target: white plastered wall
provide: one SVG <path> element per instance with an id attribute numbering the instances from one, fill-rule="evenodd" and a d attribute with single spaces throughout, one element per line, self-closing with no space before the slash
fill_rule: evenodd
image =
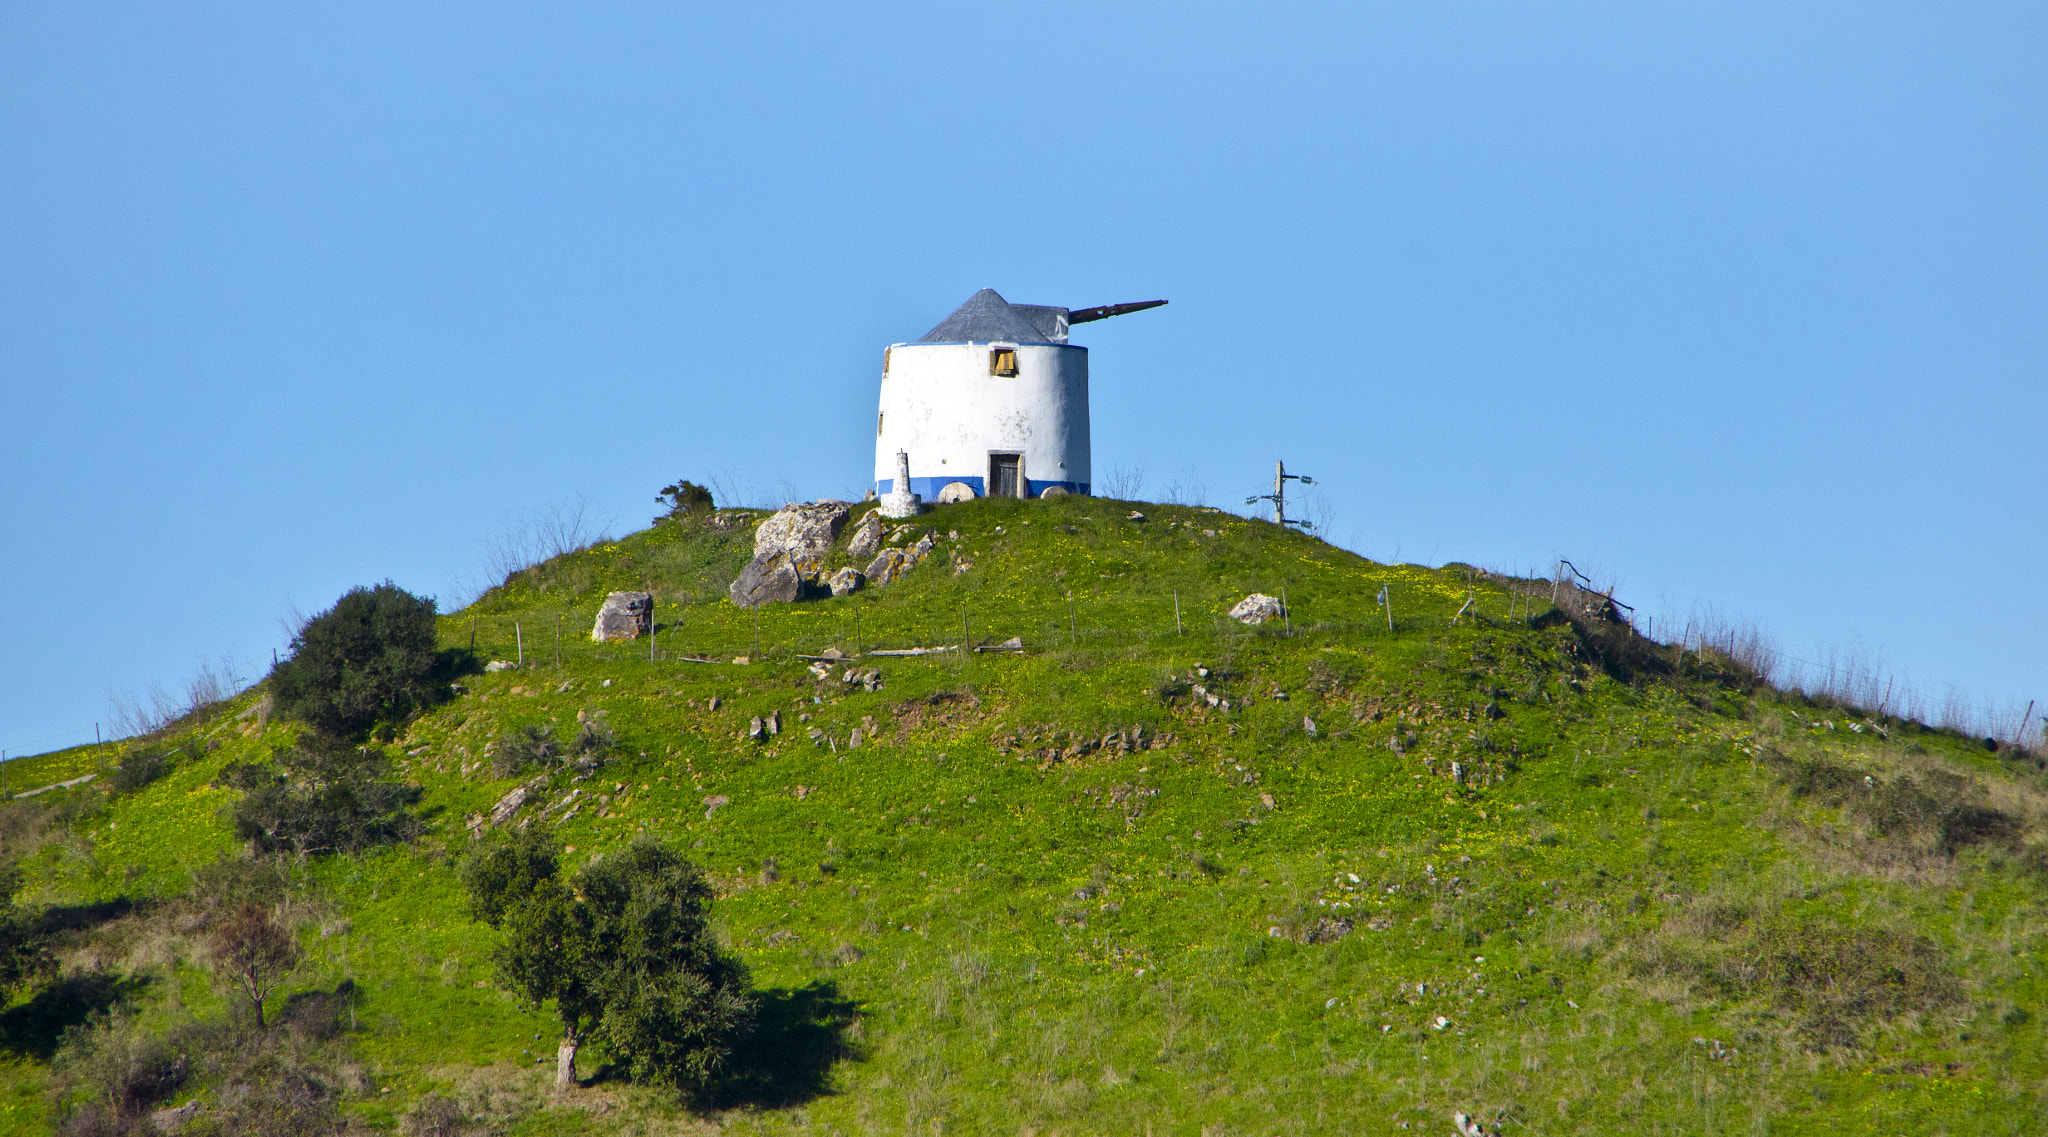
<path id="1" fill-rule="evenodd" d="M 1022 453 L 1025 478 L 1034 492 L 1054 483 L 1081 494 L 1092 484 L 1088 406 L 1088 356 L 1085 348 L 1069 345 L 901 344 L 889 348 L 881 388 L 874 478 L 878 491 L 893 488 L 898 450 L 910 455 L 912 489 L 930 501 L 948 481 L 963 480 L 985 494 L 990 452 Z M 990 375 L 991 349 L 1016 350 L 1018 373 L 1013 376 Z"/>

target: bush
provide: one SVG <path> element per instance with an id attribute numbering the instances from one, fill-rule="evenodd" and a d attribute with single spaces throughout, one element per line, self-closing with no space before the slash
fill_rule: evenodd
<path id="1" fill-rule="evenodd" d="M 256 1030 L 247 1022 L 219 1018 L 189 1019 L 152 1032 L 138 1016 L 120 1012 L 101 1016 L 67 1033 L 52 1068 L 61 1108 L 55 1131 L 63 1137 L 155 1137 L 168 1130 L 153 1123 L 151 1113 L 181 1097 L 204 1103 L 179 1133 L 260 1137 L 326 1137 L 344 1132 L 338 1108 L 341 1082 L 334 1069 L 338 1048 L 310 1045 L 292 1033 Z M 194 1100 L 190 1091 L 203 1085 L 208 1091 Z"/>
<path id="2" fill-rule="evenodd" d="M 709 490 L 688 481 L 681 481 L 662 488 L 656 499 L 657 504 L 668 506 L 666 512 L 656 517 L 655 522 L 676 521 L 693 516 L 710 515 L 715 509 L 714 497 Z"/>
<path id="3" fill-rule="evenodd" d="M 473 1126 L 469 1112 L 455 1099 L 436 1094 L 428 1094 L 401 1118 L 400 1132 L 406 1137 L 466 1137 L 470 1134 L 485 1131 L 483 1127 Z"/>
<path id="4" fill-rule="evenodd" d="M 1889 928 L 1841 924 L 1822 918 L 1797 919 L 1781 915 L 1753 915 L 1739 909 L 1715 909 L 1694 914 L 1684 932 L 1669 926 L 1645 958 L 1646 969 L 1686 979 L 1718 998 L 1759 998 L 1788 1013 L 1807 1042 L 1817 1047 L 1854 1046 L 1869 1022 L 1956 1004 L 1962 999 L 1962 988 L 1940 947 L 1923 936 Z"/>
<path id="5" fill-rule="evenodd" d="M 176 751 L 168 751 L 152 747 L 128 753 L 110 773 L 108 782 L 115 794 L 133 793 L 169 773 L 175 764 L 174 758 L 180 756 L 190 760 L 203 756 L 203 745 L 195 740 L 187 743 Z"/>
<path id="6" fill-rule="evenodd" d="M 171 1099 L 194 1073 L 190 1059 L 171 1038 L 147 1032 L 128 1014 L 118 1012 L 87 1027 L 69 1032 L 56 1060 L 65 1075 L 90 1093 L 90 1101 L 61 1128 L 66 1134 L 127 1132 L 128 1125 Z"/>
<path id="7" fill-rule="evenodd" d="M 292 641 L 290 657 L 275 666 L 269 680 L 279 709 L 339 739 L 360 737 L 379 721 L 393 721 L 442 695 L 456 654 L 437 652 L 434 600 L 415 596 L 388 581 L 374 588 L 355 588 L 343 596 L 332 609 L 309 620 Z"/>
<path id="8" fill-rule="evenodd" d="M 551 723 L 531 725 L 502 736 L 495 742 L 492 754 L 492 770 L 497 777 L 513 777 L 535 768 L 550 770 L 570 765 L 581 773 L 589 773 L 602 765 L 616 744 L 615 734 L 601 718 L 594 718 L 582 724 L 565 749 Z"/>
<path id="9" fill-rule="evenodd" d="M 31 913 L 13 901 L 23 882 L 22 874 L 16 864 L 0 864 L 0 997 L 32 980 L 49 975 L 55 968 L 55 960 L 49 949 L 47 935 L 38 928 L 38 922 Z"/>
<path id="10" fill-rule="evenodd" d="M 237 834 L 263 851 L 289 851 L 301 856 L 332 852 L 355 853 L 374 845 L 410 839 L 419 831 L 419 820 L 407 809 L 421 797 L 422 789 L 385 780 L 391 764 L 382 750 L 352 745 L 305 731 L 294 745 L 275 749 L 274 764 L 235 764 L 226 768 L 217 781 L 246 795 L 233 811 Z"/>
<path id="11" fill-rule="evenodd" d="M 492 768 L 494 775 L 501 778 L 517 776 L 535 767 L 553 768 L 564 756 L 552 722 L 525 727 L 500 737 L 495 744 L 492 756 Z"/>

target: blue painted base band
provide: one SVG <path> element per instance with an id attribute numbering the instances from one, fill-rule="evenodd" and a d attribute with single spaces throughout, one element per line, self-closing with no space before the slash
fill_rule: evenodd
<path id="1" fill-rule="evenodd" d="M 962 482 L 973 488 L 977 496 L 986 496 L 985 478 L 979 476 L 915 477 L 909 479 L 911 492 L 919 495 L 927 502 L 935 501 L 939 492 L 947 485 L 954 482 Z M 1046 489 L 1057 486 L 1077 496 L 1089 496 L 1090 484 L 1069 481 L 1043 481 L 1036 479 L 1027 479 L 1027 488 L 1031 496 L 1036 497 Z M 879 479 L 874 485 L 877 495 L 893 492 L 895 479 Z"/>

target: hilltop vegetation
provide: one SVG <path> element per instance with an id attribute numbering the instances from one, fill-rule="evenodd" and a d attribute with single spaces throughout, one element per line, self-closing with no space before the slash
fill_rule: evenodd
<path id="1" fill-rule="evenodd" d="M 7 763 L 13 789 L 120 768 L 125 773 L 0 808 L 0 850 L 22 867 L 21 902 L 58 961 L 56 978 L 25 983 L 0 1020 L 8 1055 L 0 1119 L 30 1133 L 201 1100 L 188 1132 L 266 1125 L 294 1102 L 317 1133 L 342 1125 L 423 1133 L 1283 1133 L 1449 1131 L 1453 1111 L 1502 1133 L 2037 1133 L 2044 1105 L 2041 999 L 2048 800 L 2037 756 L 1773 690 L 1727 654 L 1654 644 L 1601 617 L 1598 597 L 1467 569 L 1375 564 L 1295 532 L 1203 509 L 1067 498 L 949 505 L 890 534 L 898 548 L 931 533 L 936 551 L 887 588 L 748 611 L 725 601 L 759 515 L 682 507 L 652 529 L 522 569 L 461 612 L 439 617 L 432 649 L 515 665 L 458 677 L 448 699 L 386 701 L 388 784 L 406 787 L 403 828 L 328 853 L 237 830 L 264 764 L 329 761 L 261 687 L 120 749 L 75 750 Z M 500 988 L 493 957 L 510 933 L 475 918 L 463 868 L 523 826 L 553 834 L 566 881 L 650 839 L 704 869 L 712 939 L 752 976 L 754 1024 L 693 1106 L 591 1037 L 578 1088 L 552 1093 L 560 1019 Z M 255 1028 L 218 960 L 220 932 L 253 907 L 294 933 L 298 959 Z M 591 643 L 590 621 L 614 588 L 656 594 L 656 641 Z M 1250 591 L 1287 596 L 1288 618 L 1246 628 L 1223 614 Z M 1024 652 L 967 651 L 1017 637 Z M 862 653 L 952 646 L 920 657 Z"/>

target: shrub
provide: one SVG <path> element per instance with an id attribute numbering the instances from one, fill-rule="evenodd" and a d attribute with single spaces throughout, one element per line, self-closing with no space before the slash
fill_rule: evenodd
<path id="1" fill-rule="evenodd" d="M 551 770 L 567 765 L 587 774 L 602 765 L 616 744 L 616 737 L 602 717 L 583 722 L 565 749 L 551 723 L 531 725 L 502 736 L 495 742 L 492 754 L 492 770 L 497 777 L 513 777 L 535 768 Z"/>
<path id="2" fill-rule="evenodd" d="M 525 727 L 500 737 L 495 744 L 492 756 L 492 771 L 498 777 L 514 777 L 536 767 L 551 768 L 559 763 L 563 754 L 553 723 L 544 723 Z"/>
<path id="3" fill-rule="evenodd" d="M 340 739 L 360 737 L 380 720 L 393 721 L 444 693 L 455 654 L 437 652 L 434 600 L 415 596 L 388 581 L 374 588 L 355 588 L 343 596 L 333 608 L 309 620 L 292 640 L 290 657 L 275 666 L 269 680 L 280 710 Z"/>
<path id="4" fill-rule="evenodd" d="M 189 761 L 204 755 L 203 745 L 195 740 L 187 743 L 176 751 L 168 751 L 152 747 L 128 753 L 110 773 L 109 783 L 116 795 L 135 792 L 167 774 L 174 768 L 176 757 L 182 757 Z"/>
<path id="5" fill-rule="evenodd" d="M 34 916 L 13 901 L 24 880 L 19 868 L 12 863 L 0 864 L 0 996 L 55 970 L 55 961 L 48 947 L 48 936 L 40 930 Z"/>
<path id="6" fill-rule="evenodd" d="M 688 481 L 681 481 L 662 488 L 656 499 L 657 504 L 667 506 L 666 512 L 656 517 L 655 522 L 676 521 L 693 516 L 710 515 L 715 509 L 713 495 L 709 490 Z"/>
<path id="7" fill-rule="evenodd" d="M 1853 1046 L 1868 1022 L 1951 1005 L 1962 999 L 1962 989 L 1940 947 L 1926 937 L 1888 928 L 1842 924 L 1819 917 L 1798 919 L 1780 915 L 1753 915 L 1740 909 L 1720 908 L 1693 912 L 1684 931 L 1669 924 L 1643 962 L 1649 970 L 1687 979 L 1721 998 L 1759 998 L 1788 1013 L 1809 1045 Z"/>
<path id="8" fill-rule="evenodd" d="M 79 1110 L 62 1131 L 66 1133 L 124 1132 L 127 1121 L 139 1118 L 170 1099 L 194 1073 L 189 1057 L 169 1038 L 144 1030 L 131 1014 L 118 1012 L 67 1034 L 57 1060 L 67 1078 L 89 1092 L 89 1108 Z"/>
<path id="9" fill-rule="evenodd" d="M 420 824 L 407 808 L 420 799 L 422 789 L 385 780 L 391 764 L 382 750 L 355 746 L 305 731 L 294 745 L 275 749 L 274 764 L 233 764 L 224 770 L 218 782 L 245 792 L 234 812 L 237 834 L 263 851 L 290 851 L 300 856 L 333 852 L 355 853 L 373 845 L 408 839 L 417 834 Z"/>
<path id="10" fill-rule="evenodd" d="M 472 1125 L 469 1113 L 454 1099 L 436 1094 L 429 1094 L 422 1098 L 401 1120 L 400 1130 L 404 1137 L 464 1137 L 484 1129 Z"/>

